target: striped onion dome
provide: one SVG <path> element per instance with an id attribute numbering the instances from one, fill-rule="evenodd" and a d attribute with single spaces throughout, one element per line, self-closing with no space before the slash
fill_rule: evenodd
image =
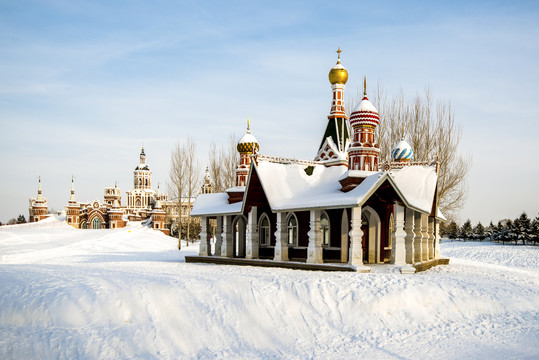
<path id="1" fill-rule="evenodd" d="M 353 126 L 361 126 L 376 127 L 379 123 L 379 115 L 377 110 L 374 106 L 365 95 L 361 102 L 355 107 L 350 117 L 350 124 Z"/>
<path id="2" fill-rule="evenodd" d="M 408 161 L 412 160 L 413 156 L 413 151 L 410 144 L 403 139 L 397 143 L 393 149 L 391 153 L 392 160 L 395 161 Z"/>

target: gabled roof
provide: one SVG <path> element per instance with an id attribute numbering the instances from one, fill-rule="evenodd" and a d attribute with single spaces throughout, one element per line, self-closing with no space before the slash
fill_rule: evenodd
<path id="1" fill-rule="evenodd" d="M 228 197 L 226 193 L 200 195 L 196 201 L 191 214 L 195 216 L 228 215 L 244 213 L 250 187 L 251 178 L 255 172 L 272 211 L 276 212 L 318 209 L 344 208 L 362 206 L 376 191 L 386 181 L 391 185 L 401 200 L 407 207 L 426 214 L 430 214 L 436 190 L 437 175 L 434 167 L 417 165 L 413 166 L 408 166 L 388 172 L 370 172 L 360 184 L 349 192 L 342 192 L 339 179 L 346 177 L 348 172 L 347 168 L 341 166 L 327 167 L 319 164 L 311 165 L 296 163 L 281 163 L 265 160 L 259 160 L 257 165 L 253 162 L 251 167 L 244 197 L 242 202 L 228 204 Z M 313 170 L 310 176 L 307 172 L 307 167 Z"/>
<path id="2" fill-rule="evenodd" d="M 387 179 L 406 206 L 420 212 L 430 214 L 435 193 L 437 176 L 434 167 L 428 166 L 409 166 L 389 172 L 372 172 L 354 189 L 345 193 L 340 191 L 341 186 L 338 180 L 346 175 L 347 169 L 341 166 L 327 167 L 320 165 L 312 165 L 312 175 L 308 175 L 306 171 L 307 166 L 300 164 L 282 164 L 269 161 L 259 161 L 258 165 L 253 166 L 250 173 L 256 171 L 262 185 L 264 192 L 273 211 L 294 211 L 318 208 L 337 208 L 361 206 Z"/>

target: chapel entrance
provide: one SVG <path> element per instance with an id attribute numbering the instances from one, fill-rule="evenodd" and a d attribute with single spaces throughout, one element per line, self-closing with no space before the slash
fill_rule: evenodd
<path id="1" fill-rule="evenodd" d="M 369 225 L 367 217 L 363 214 L 362 215 L 362 219 L 361 230 L 363 233 L 362 238 L 362 242 L 363 262 L 367 263 L 369 259 L 368 256 L 368 250 L 369 238 L 368 240 L 369 234 Z"/>
<path id="2" fill-rule="evenodd" d="M 233 232 L 233 251 L 234 257 L 244 258 L 246 250 L 246 235 L 247 219 L 243 216 L 239 216 L 234 219 L 232 226 Z"/>

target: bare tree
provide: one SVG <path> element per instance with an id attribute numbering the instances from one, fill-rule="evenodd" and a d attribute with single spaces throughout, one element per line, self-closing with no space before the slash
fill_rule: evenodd
<path id="1" fill-rule="evenodd" d="M 239 162 L 237 148 L 237 137 L 235 134 L 231 134 L 227 145 L 221 147 L 218 151 L 216 145 L 213 141 L 210 146 L 209 161 L 209 169 L 211 178 L 213 182 L 213 187 L 215 192 L 223 192 L 228 188 L 235 186 L 235 170 L 238 163 Z"/>
<path id="2" fill-rule="evenodd" d="M 171 164 L 169 176 L 171 181 L 168 185 L 168 190 L 171 196 L 177 214 L 178 238 L 178 249 L 181 249 L 181 237 L 183 225 L 182 222 L 182 213 L 181 215 L 183 199 L 187 190 L 187 168 L 185 152 L 185 148 L 178 142 L 171 154 Z"/>
<path id="3" fill-rule="evenodd" d="M 186 194 L 188 202 L 187 203 L 188 208 L 187 211 L 188 216 L 187 227 L 187 247 L 191 236 L 190 232 L 191 224 L 191 207 L 192 199 L 197 195 L 200 183 L 201 177 L 200 168 L 200 163 L 196 156 L 196 144 L 193 139 L 189 137 L 185 146 L 186 183 Z"/>
<path id="4" fill-rule="evenodd" d="M 466 178 L 471 166 L 471 159 L 464 157 L 457 152 L 463 130 L 455 121 L 454 112 L 450 102 L 438 101 L 434 107 L 430 89 L 426 89 L 423 96 L 417 96 L 409 102 L 401 91 L 389 99 L 382 85 L 379 81 L 369 98 L 379 111 L 380 123 L 376 130 L 377 140 L 381 150 L 381 161 L 389 160 L 392 148 L 404 137 L 409 142 L 414 152 L 414 161 L 431 161 L 438 157 L 439 164 L 438 179 L 438 193 L 440 209 L 448 219 L 454 219 L 458 212 L 464 204 L 467 195 Z M 352 101 L 347 109 L 349 113 L 362 98 L 362 94 Z"/>

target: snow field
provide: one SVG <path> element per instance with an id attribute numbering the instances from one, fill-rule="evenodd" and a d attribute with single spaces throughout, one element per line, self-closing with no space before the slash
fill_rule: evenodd
<path id="1" fill-rule="evenodd" d="M 176 251 L 176 240 L 137 224 L 121 230 L 75 230 L 60 222 L 56 228 L 0 230 L 0 357 L 9 359 L 40 358 L 136 359 L 219 358 L 248 359 L 354 359 L 361 358 L 404 359 L 432 357 L 445 359 L 468 358 L 538 358 L 539 328 L 539 246 L 504 246 L 488 243 L 442 242 L 442 254 L 451 258 L 451 265 L 438 267 L 416 275 L 401 275 L 386 267 L 376 267 L 371 274 L 310 272 L 296 270 L 184 263 L 182 257 L 198 253 L 197 243 Z"/>

